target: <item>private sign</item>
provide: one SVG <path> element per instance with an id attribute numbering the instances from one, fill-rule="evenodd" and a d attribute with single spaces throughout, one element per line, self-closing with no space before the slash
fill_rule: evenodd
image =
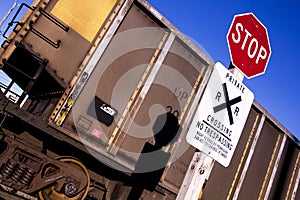
<path id="1" fill-rule="evenodd" d="M 216 63 L 214 70 L 205 90 L 202 98 L 187 134 L 186 138 L 187 142 L 201 151 L 210 156 L 226 168 L 229 164 L 241 134 L 250 110 L 254 97 L 253 93 L 239 80 L 228 70 L 220 63 Z"/>
<path id="2" fill-rule="evenodd" d="M 271 50 L 269 42 L 267 30 L 265 26 L 255 17 L 253 13 L 244 13 L 246 14 L 235 15 L 230 28 L 227 35 L 227 41 L 230 52 L 231 59 L 234 66 L 236 66 L 247 78 L 251 78 L 263 74 L 265 71 L 271 54 Z"/>

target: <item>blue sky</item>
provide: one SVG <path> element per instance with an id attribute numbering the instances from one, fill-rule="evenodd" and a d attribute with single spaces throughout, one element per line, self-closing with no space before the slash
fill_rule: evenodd
<path id="1" fill-rule="evenodd" d="M 300 24 L 298 20 L 300 19 L 300 2 L 295 0 L 276 1 L 266 0 L 257 1 L 243 0 L 211 0 L 207 1 L 197 0 L 189 0 L 185 1 L 173 0 L 149 0 L 149 2 L 181 31 L 201 45 L 216 62 L 220 60 L 226 67 L 230 61 L 230 56 L 226 39 L 226 35 L 235 14 L 251 12 L 267 27 L 272 51 L 272 54 L 265 74 L 248 80 L 245 77 L 244 82 L 253 92 L 257 101 L 284 126 L 300 140 L 299 116 L 300 108 L 300 92 L 299 88 L 300 72 Z M 14 2 L 14 0 L 0 1 L 0 18 L 1 20 Z M 29 0 L 23 1 L 19 0 L 18 2 L 32 2 Z M 4 25 L 0 28 L 3 32 Z"/>

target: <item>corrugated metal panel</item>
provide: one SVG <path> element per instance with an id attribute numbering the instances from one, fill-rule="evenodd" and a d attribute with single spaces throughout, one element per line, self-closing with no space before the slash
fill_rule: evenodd
<path id="1" fill-rule="evenodd" d="M 95 143 L 105 152 L 106 145 L 117 127 L 118 122 L 127 116 L 126 111 L 128 106 L 137 100 L 132 97 L 140 91 L 144 81 L 147 76 L 151 71 L 151 66 L 149 63 L 153 60 L 153 56 L 157 56 L 155 53 L 161 42 L 164 42 L 165 34 L 165 30 L 160 28 L 157 24 L 142 11 L 137 6 L 133 5 L 107 48 L 105 52 L 97 62 L 92 74 L 88 75 L 89 79 L 79 98 L 74 105 L 72 110 L 62 127 L 76 134 L 75 126 L 81 132 L 83 137 L 87 137 L 85 141 Z M 100 122 L 95 115 L 95 106 L 89 111 L 90 107 L 94 102 L 95 98 L 100 99 L 117 111 L 114 121 L 109 125 Z M 136 152 L 138 157 L 140 151 L 143 146 L 144 142 L 139 142 L 135 143 L 136 138 L 132 138 L 131 145 L 122 147 L 123 151 Z M 136 160 L 138 158 L 128 158 L 128 153 L 125 153 L 128 159 Z M 98 139 L 94 132 L 101 134 Z M 139 148 L 134 150 L 129 148 Z M 141 82 L 142 85 L 138 86 Z"/>
<path id="2" fill-rule="evenodd" d="M 242 175 L 243 169 L 244 169 L 246 160 L 248 156 L 254 139 L 256 134 L 261 117 L 261 114 L 256 111 L 253 107 L 250 111 L 248 118 L 246 122 L 245 127 L 240 138 L 239 142 L 230 165 L 226 168 L 215 162 L 215 164 L 208 181 L 205 188 L 203 195 L 203 199 L 219 200 L 220 199 L 232 199 L 240 179 Z"/>
<path id="3" fill-rule="evenodd" d="M 300 161 L 299 160 L 297 161 L 299 150 L 295 144 L 295 143 L 288 139 L 286 142 L 281 158 L 278 164 L 278 169 L 272 185 L 272 188 L 270 192 L 269 199 L 285 199 L 286 197 L 290 197 L 287 199 L 290 199 L 292 191 L 292 190 L 293 189 L 288 187 L 293 187 L 294 183 L 290 183 L 294 181 L 295 181 L 296 177 L 297 165 L 300 165 L 296 163 Z"/>
<path id="4" fill-rule="evenodd" d="M 291 199 L 297 189 L 296 180 L 297 172 L 299 165 L 297 158 L 299 150 L 292 139 L 285 139 L 287 136 L 283 134 L 279 128 L 273 123 L 269 119 L 261 121 L 261 110 L 252 109 L 249 115 L 242 135 L 232 161 L 228 168 L 224 168 L 218 164 L 215 165 L 204 190 L 203 199 Z M 258 127 L 258 121 L 264 122 L 262 127 Z"/>
<path id="5" fill-rule="evenodd" d="M 294 167 L 293 178 L 294 185 L 292 185 L 291 190 L 292 193 L 291 196 L 292 199 L 300 199 L 300 185 L 299 187 L 300 181 L 300 151 L 298 147 L 298 153 L 297 160 Z"/>
<path id="6" fill-rule="evenodd" d="M 191 105 L 193 102 L 196 94 L 203 79 L 206 68 L 206 64 L 200 57 L 196 56 L 195 52 L 185 45 L 181 40 L 177 39 L 172 45 L 155 80 L 160 83 L 163 83 L 164 87 L 169 90 L 170 94 L 165 94 L 166 105 L 171 105 L 174 110 L 178 110 L 179 114 L 179 118 L 182 128 L 181 136 L 179 136 L 180 140 L 179 144 L 173 144 L 168 147 L 168 151 L 172 151 L 173 155 L 171 158 L 167 167 L 161 180 L 161 185 L 175 192 L 178 192 L 189 164 L 188 160 L 192 159 L 195 149 L 187 144 L 185 140 L 186 131 L 189 126 L 190 121 L 187 117 L 188 114 L 193 112 Z"/>
<path id="7" fill-rule="evenodd" d="M 170 49 L 164 61 L 155 76 L 147 93 L 144 98 L 140 108 L 134 119 L 133 119 L 137 126 L 134 125 L 129 128 L 127 134 L 121 147 L 123 149 L 128 149 L 133 152 L 140 152 L 142 149 L 133 149 L 144 143 L 140 141 L 145 139 L 138 139 L 142 133 L 148 136 L 146 141 L 154 135 L 152 128 L 157 117 L 167 112 L 170 105 L 173 113 L 179 112 L 175 114 L 180 118 L 185 114 L 184 109 L 187 103 L 189 95 L 194 93 L 193 88 L 199 76 L 204 72 L 205 66 L 198 60 L 176 40 L 175 40 Z"/>
<path id="8" fill-rule="evenodd" d="M 178 118 L 179 122 L 185 118 L 195 95 L 199 88 L 208 64 L 206 60 L 198 55 L 187 45 L 173 34 L 168 34 L 169 30 L 163 26 L 138 4 L 133 4 L 105 51 L 103 55 L 94 56 L 86 67 L 95 67 L 91 74 L 83 72 L 80 80 L 76 83 L 75 87 L 84 84 L 84 88 L 64 122 L 61 130 L 65 130 L 67 134 L 71 134 L 74 138 L 78 138 L 76 130 L 87 144 L 94 143 L 105 155 L 107 150 L 111 157 L 115 155 L 120 159 L 127 162 L 131 169 L 139 158 L 146 143 L 153 144 L 158 143 L 153 136 L 153 127 L 157 118 L 170 110 Z M 95 103 L 95 99 L 112 107 L 117 113 L 112 122 L 108 124 L 97 120 L 95 110 L 91 112 L 91 104 Z M 168 147 L 167 151 L 172 151 L 173 147 Z M 88 77 L 88 83 L 84 83 Z"/>
<path id="9" fill-rule="evenodd" d="M 263 127 L 259 138 L 252 158 L 246 175 L 239 194 L 237 198 L 246 199 L 248 198 L 253 199 L 259 199 L 260 192 L 263 185 L 265 175 L 267 174 L 268 167 L 272 157 L 273 149 L 275 148 L 276 142 L 281 133 L 278 133 L 278 130 L 273 127 L 267 120 Z"/>
<path id="10" fill-rule="evenodd" d="M 182 154 L 179 158 L 172 162 L 170 166 L 166 168 L 165 172 L 165 176 L 163 176 L 163 177 L 160 184 L 161 185 L 176 193 L 178 192 L 180 188 L 191 161 L 195 152 L 195 148 L 191 146 Z"/>

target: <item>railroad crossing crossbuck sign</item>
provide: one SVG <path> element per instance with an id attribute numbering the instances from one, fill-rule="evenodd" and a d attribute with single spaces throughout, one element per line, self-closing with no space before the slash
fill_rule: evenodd
<path id="1" fill-rule="evenodd" d="M 198 108 L 190 126 L 189 130 L 186 137 L 188 143 L 210 156 L 225 167 L 228 166 L 232 157 L 243 129 L 254 98 L 253 93 L 239 80 L 228 70 L 220 63 L 216 63 L 214 70 L 208 83 Z"/>

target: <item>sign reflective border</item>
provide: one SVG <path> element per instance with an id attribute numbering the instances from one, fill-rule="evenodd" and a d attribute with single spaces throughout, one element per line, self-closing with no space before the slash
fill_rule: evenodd
<path id="1" fill-rule="evenodd" d="M 228 166 L 233 155 L 243 129 L 254 99 L 253 93 L 239 80 L 227 69 L 220 63 L 216 63 L 214 70 L 205 90 L 201 101 L 192 122 L 186 137 L 187 142 L 201 151 L 210 156 L 225 167 Z"/>

